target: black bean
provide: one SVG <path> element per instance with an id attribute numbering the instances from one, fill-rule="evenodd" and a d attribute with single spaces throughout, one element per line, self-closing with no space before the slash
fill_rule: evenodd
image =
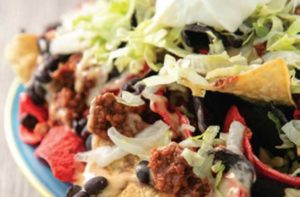
<path id="1" fill-rule="evenodd" d="M 127 42 L 121 42 L 118 46 L 118 48 L 124 48 L 127 44 Z M 115 67 L 112 69 L 117 69 Z"/>
<path id="2" fill-rule="evenodd" d="M 28 95 L 31 99 L 36 105 L 42 105 L 46 102 L 45 101 L 44 97 L 38 96 L 35 92 L 33 85 L 30 85 L 26 90 L 26 91 Z"/>
<path id="3" fill-rule="evenodd" d="M 45 57 L 42 64 L 42 68 L 46 70 L 52 71 L 52 72 L 56 70 L 57 70 L 60 60 L 59 56 L 48 56 L 46 57 Z"/>
<path id="4" fill-rule="evenodd" d="M 86 118 L 82 118 L 79 120 L 75 120 L 73 121 L 73 125 L 72 125 L 74 129 L 79 136 L 81 136 L 81 134 L 87 123 L 87 119 Z"/>
<path id="5" fill-rule="evenodd" d="M 110 72 L 108 76 L 108 81 L 121 75 L 120 74 L 120 73 L 116 67 L 114 66 L 112 70 Z"/>
<path id="6" fill-rule="evenodd" d="M 38 121 L 35 116 L 34 116 L 30 114 L 27 114 L 21 117 L 21 124 L 25 127 L 30 130 L 33 130 L 35 126 L 38 122 Z"/>
<path id="7" fill-rule="evenodd" d="M 81 187 L 77 185 L 73 185 L 69 187 L 67 191 L 66 197 L 72 197 L 76 194 L 81 191 Z"/>
<path id="8" fill-rule="evenodd" d="M 200 49 L 204 48 L 208 48 L 208 47 L 212 40 L 211 39 L 208 35 L 208 32 L 210 32 L 214 31 L 210 28 L 206 26 L 198 24 L 192 24 L 185 26 L 185 27 L 181 33 L 181 35 L 183 39 L 187 46 L 191 47 L 197 50 Z"/>
<path id="9" fill-rule="evenodd" d="M 73 196 L 74 197 L 89 197 L 89 194 L 87 192 L 83 191 L 80 191 Z"/>
<path id="10" fill-rule="evenodd" d="M 37 81 L 34 81 L 32 85 L 33 87 L 34 93 L 38 96 L 44 98 L 45 98 L 46 92 L 47 91 L 43 88 L 42 84 Z"/>
<path id="11" fill-rule="evenodd" d="M 224 35 L 223 40 L 223 42 L 225 46 L 230 46 L 234 48 L 239 48 L 241 47 L 243 43 L 243 39 L 237 37 L 231 36 L 225 37 Z"/>
<path id="12" fill-rule="evenodd" d="M 157 113 L 155 113 L 148 108 L 141 114 L 141 116 L 143 120 L 144 121 L 149 124 L 152 124 L 158 120 L 162 119 L 161 118 Z M 148 107 L 148 104 L 147 105 Z"/>
<path id="13" fill-rule="evenodd" d="M 42 69 L 38 70 L 35 74 L 35 79 L 40 82 L 43 83 L 49 83 L 51 80 L 52 79 L 49 71 L 45 69 Z"/>
<path id="14" fill-rule="evenodd" d="M 85 142 L 85 146 L 87 151 L 92 149 L 92 135 L 90 135 L 86 138 Z"/>
<path id="15" fill-rule="evenodd" d="M 249 161 L 242 155 L 237 154 L 229 150 L 225 149 L 221 150 L 214 151 L 214 162 L 221 161 L 222 163 L 225 167 L 225 174 L 229 169 L 234 169 L 231 173 L 234 175 L 235 179 L 239 181 L 240 183 L 248 185 L 253 183 L 255 175 L 255 170 L 251 162 Z"/>
<path id="16" fill-rule="evenodd" d="M 131 27 L 137 27 L 138 23 L 138 21 L 136 15 L 136 11 L 135 11 L 132 16 L 131 19 Z"/>
<path id="17" fill-rule="evenodd" d="M 87 138 L 90 134 L 90 133 L 87 128 L 87 126 L 85 126 L 82 130 L 80 134 L 81 138 L 85 140 L 86 138 L 87 140 Z"/>
<path id="18" fill-rule="evenodd" d="M 135 78 L 134 78 L 129 81 L 123 85 L 122 90 L 124 90 L 135 94 L 139 94 L 145 89 L 145 85 L 141 84 L 136 85 L 137 82 L 141 80 L 142 79 L 137 77 Z"/>
<path id="19" fill-rule="evenodd" d="M 59 55 L 58 58 L 59 62 L 66 62 L 70 57 L 70 55 Z"/>
<path id="20" fill-rule="evenodd" d="M 145 160 L 141 160 L 143 161 L 140 161 L 136 168 L 136 175 L 138 179 L 141 183 L 148 184 L 149 184 L 150 180 L 150 171 L 148 165 L 149 162 Z"/>
<path id="21" fill-rule="evenodd" d="M 207 126 L 205 122 L 205 114 L 204 103 L 204 99 L 199 97 L 193 97 L 193 101 L 195 113 L 197 118 L 197 123 L 198 129 L 202 132 L 204 132 L 206 130 Z"/>
<path id="22" fill-rule="evenodd" d="M 230 168 L 237 167 L 238 163 L 246 163 L 249 169 L 253 171 L 254 171 L 253 168 L 252 164 L 242 156 L 234 153 L 230 151 L 225 149 L 226 150 L 220 150 L 212 152 L 214 155 L 214 161 L 222 161 L 222 163 L 225 167 L 225 171 L 228 171 Z"/>
<path id="23" fill-rule="evenodd" d="M 108 182 L 106 178 L 102 176 L 98 176 L 93 178 L 88 181 L 87 182 L 84 186 L 85 191 L 89 194 L 91 195 L 95 194 L 95 195 L 100 193 L 103 189 L 105 189 L 108 184 Z"/>

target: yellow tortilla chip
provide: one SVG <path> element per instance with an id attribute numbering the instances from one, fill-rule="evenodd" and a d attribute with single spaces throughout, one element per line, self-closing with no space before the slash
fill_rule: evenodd
<path id="1" fill-rule="evenodd" d="M 181 79 L 180 83 L 188 87 L 192 90 L 193 94 L 199 96 L 203 95 L 203 90 L 206 90 L 234 94 L 239 96 L 243 96 L 251 99 L 287 105 L 294 105 L 294 100 L 293 102 L 290 86 L 290 77 L 287 66 L 284 60 L 279 58 L 268 62 L 256 68 L 246 72 L 240 74 L 236 76 L 227 77 L 216 81 L 206 86 L 200 86 L 191 82 L 187 79 Z"/>
<path id="2" fill-rule="evenodd" d="M 5 56 L 7 60 L 10 64 L 18 76 L 22 81 L 24 83 L 30 80 L 32 74 L 35 69 L 37 64 L 37 60 L 39 53 L 37 42 L 38 39 L 36 35 L 30 34 L 19 34 L 9 43 L 5 50 Z"/>
<path id="3" fill-rule="evenodd" d="M 243 96 L 256 100 L 261 100 L 269 102 L 273 102 L 288 105 L 294 105 L 291 92 L 290 85 L 290 76 L 288 71 L 288 67 L 283 59 L 277 59 L 268 62 L 262 65 L 257 68 L 241 74 L 235 77 L 229 77 L 224 80 L 219 80 L 213 84 L 211 90 L 221 92 L 227 93 L 231 93 L 236 95 Z"/>
<path id="4" fill-rule="evenodd" d="M 157 191 L 153 188 L 149 186 L 137 183 L 138 182 L 130 182 L 118 197 L 165 197 L 172 196 L 172 195 L 164 193 L 159 192 Z"/>

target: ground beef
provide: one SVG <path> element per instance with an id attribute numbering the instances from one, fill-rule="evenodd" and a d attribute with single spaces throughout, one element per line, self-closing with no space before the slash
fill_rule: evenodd
<path id="1" fill-rule="evenodd" d="M 54 98 L 50 103 L 49 113 L 50 117 L 49 118 L 52 124 L 63 124 L 71 126 L 73 120 L 80 118 L 82 115 L 87 106 L 86 107 L 85 100 L 85 95 L 76 93 L 71 89 L 68 88 L 64 88 L 56 94 Z"/>
<path id="2" fill-rule="evenodd" d="M 300 6 L 297 6 L 295 9 L 295 13 L 296 15 L 300 15 Z"/>
<path id="3" fill-rule="evenodd" d="M 147 125 L 143 122 L 139 114 L 143 112 L 146 106 L 133 107 L 125 105 L 121 103 L 117 102 L 116 97 L 113 93 L 104 93 L 104 94 L 97 96 L 92 104 L 90 109 L 90 113 L 88 123 L 88 129 L 92 132 L 105 139 L 109 139 L 107 135 L 107 131 L 110 127 L 114 127 L 120 132 L 125 135 L 129 137 L 133 137 L 139 132 L 143 130 Z"/>
<path id="4" fill-rule="evenodd" d="M 155 188 L 159 191 L 169 193 L 175 196 L 183 196 L 200 197 L 205 196 L 209 193 L 210 189 L 208 182 L 199 178 L 193 173 L 192 168 L 181 155 L 182 149 L 177 143 L 172 143 L 167 147 L 163 149 L 153 151 L 150 159 L 149 164 L 153 178 L 153 183 Z"/>
<path id="5" fill-rule="evenodd" d="M 54 72 L 53 72 L 52 76 L 54 84 L 55 89 L 60 90 L 63 88 L 68 88 L 73 89 L 74 87 L 75 75 L 75 71 L 77 63 L 80 61 L 82 55 L 80 54 L 71 55 L 67 62 L 59 64 L 59 65 L 58 69 Z"/>

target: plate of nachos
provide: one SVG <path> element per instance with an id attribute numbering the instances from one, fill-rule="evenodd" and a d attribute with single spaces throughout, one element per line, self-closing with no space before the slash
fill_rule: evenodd
<path id="1" fill-rule="evenodd" d="M 300 42 L 300 2 L 293 0 L 230 0 L 226 1 L 214 0 L 100 0 L 96 1 L 85 1 L 62 17 L 58 23 L 49 26 L 39 35 L 23 32 L 10 41 L 6 47 L 5 56 L 17 76 L 7 99 L 5 119 L 7 140 L 15 160 L 28 179 L 43 196 L 87 197 L 91 196 L 112 197 L 217 196 L 235 197 L 266 196 L 300 196 Z"/>

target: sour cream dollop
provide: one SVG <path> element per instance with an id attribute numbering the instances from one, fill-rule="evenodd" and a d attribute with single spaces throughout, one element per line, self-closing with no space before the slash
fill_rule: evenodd
<path id="1" fill-rule="evenodd" d="M 157 0 L 156 5 L 156 13 L 154 19 L 157 23 L 173 27 L 181 27 L 187 24 L 200 23 L 210 26 L 214 27 L 217 29 L 226 30 L 230 32 L 234 32 L 241 25 L 243 21 L 253 13 L 258 5 L 269 3 L 271 0 L 206 0 Z"/>

